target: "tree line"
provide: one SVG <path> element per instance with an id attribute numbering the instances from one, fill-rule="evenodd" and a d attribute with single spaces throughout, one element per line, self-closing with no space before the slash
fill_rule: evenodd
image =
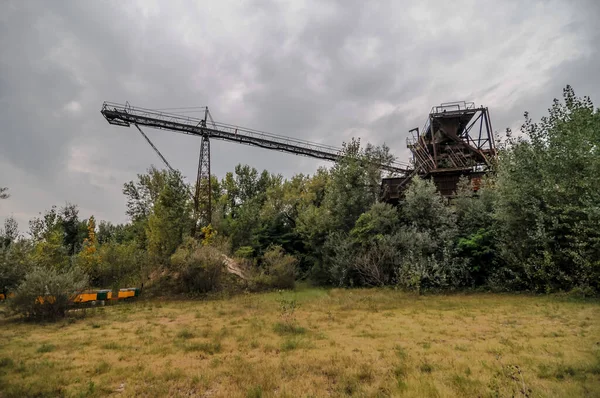
<path id="1" fill-rule="evenodd" d="M 0 241 L 0 285 L 5 292 L 16 289 L 32 270 L 49 269 L 67 272 L 77 267 L 88 277 L 90 286 L 107 287 L 141 283 L 154 274 L 169 275 L 173 291 L 202 292 L 219 289 L 225 253 L 250 270 L 254 287 L 290 287 L 298 278 L 326 286 L 398 286 L 419 291 L 476 288 L 510 291 L 556 292 L 576 289 L 586 294 L 596 294 L 600 287 L 600 114 L 588 97 L 579 98 L 568 85 L 561 101 L 555 99 L 546 116 L 536 123 L 528 116 L 518 135 L 508 131 L 505 139 L 498 143 L 499 157 L 492 172 L 485 176 L 476 193 L 466 178 L 460 182 L 454 200 L 443 199 L 430 180 L 414 177 L 398 207 L 380 202 L 381 172 L 375 165 L 394 161 L 387 146 L 363 145 L 355 139 L 343 145 L 344 157 L 330 168 L 320 168 L 312 175 L 298 174 L 289 179 L 241 164 L 221 179 L 211 176 L 213 224 L 203 227 L 199 237 L 191 237 L 196 222 L 188 188 L 179 172 L 152 168 L 124 185 L 129 222 L 117 225 L 91 217 L 81 221 L 75 204 L 52 208 L 30 222 L 28 237 L 19 236 L 15 220 L 7 217 Z"/>

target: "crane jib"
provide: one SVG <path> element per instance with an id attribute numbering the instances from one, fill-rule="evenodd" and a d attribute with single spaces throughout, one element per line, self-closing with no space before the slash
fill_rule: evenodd
<path id="1" fill-rule="evenodd" d="M 225 124 L 212 122 L 208 126 L 205 120 L 141 108 L 135 108 L 128 105 L 124 105 L 105 103 L 101 112 L 109 123 L 121 126 L 128 127 L 132 124 L 177 132 L 185 134 L 230 141 L 264 148 L 331 161 L 336 161 L 343 156 L 341 149 L 334 147 L 310 142 L 288 137 L 270 134 L 258 131 Z M 390 172 L 405 175 L 410 171 L 408 167 L 395 164 L 376 164 L 380 169 Z"/>

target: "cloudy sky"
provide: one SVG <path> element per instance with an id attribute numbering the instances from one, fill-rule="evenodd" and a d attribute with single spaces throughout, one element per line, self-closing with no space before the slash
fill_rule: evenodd
<path id="1" fill-rule="evenodd" d="M 0 18 L 0 186 L 9 186 L 11 198 L 0 202 L 0 219 L 13 214 L 25 232 L 29 219 L 54 204 L 77 203 L 82 217 L 126 222 L 122 185 L 152 164 L 161 166 L 160 160 L 135 129 L 108 125 L 99 112 L 103 101 L 125 102 L 149 108 L 208 106 L 215 120 L 337 146 L 354 136 L 375 144 L 387 143 L 401 160 L 408 160 L 405 144 L 408 129 L 422 125 L 433 104 L 466 99 L 489 107 L 495 131 L 518 127 L 525 109 L 538 119 L 566 84 L 572 84 L 576 92 L 600 103 L 599 4 L 596 0 L 550 1 L 329 1 L 323 0 L 257 1 L 56 1 L 4 0 Z M 240 162 L 288 176 L 298 172 L 311 173 L 323 162 L 231 143 L 212 141 L 212 171 L 220 177 Z M 199 138 L 146 129 L 148 134 L 170 162 L 192 181 L 195 176 Z"/>

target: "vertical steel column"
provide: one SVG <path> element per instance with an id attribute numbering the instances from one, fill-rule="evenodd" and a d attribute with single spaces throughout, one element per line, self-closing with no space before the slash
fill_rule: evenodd
<path id="1" fill-rule="evenodd" d="M 211 222 L 212 210 L 211 168 L 210 167 L 210 143 L 209 136 L 205 129 L 206 125 L 206 119 L 208 115 L 208 108 L 205 109 L 205 117 L 200 124 L 203 128 L 201 131 L 201 142 L 198 165 L 196 187 L 194 202 L 194 224 L 191 232 L 191 236 L 195 237 L 198 223 L 208 226 Z"/>
<path id="2" fill-rule="evenodd" d="M 201 139 L 201 144 L 199 158 L 196 188 L 195 211 L 198 219 L 202 224 L 207 225 L 211 223 L 212 196 L 210 174 L 210 141 L 208 135 L 203 135 Z"/>
<path id="3" fill-rule="evenodd" d="M 432 142 L 433 155 L 434 165 L 433 170 L 437 169 L 437 153 L 435 137 L 435 133 L 433 123 L 433 118 L 430 114 L 429 118 L 430 120 L 431 144 Z"/>

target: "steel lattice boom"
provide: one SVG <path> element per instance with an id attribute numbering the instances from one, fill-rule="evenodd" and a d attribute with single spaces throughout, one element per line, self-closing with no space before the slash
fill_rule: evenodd
<path id="1" fill-rule="evenodd" d="M 138 125 L 173 131 L 191 135 L 234 142 L 326 160 L 335 161 L 343 156 L 341 149 L 331 146 L 306 141 L 226 124 L 211 121 L 207 124 L 206 119 L 202 119 L 131 106 L 127 104 L 104 102 L 101 112 L 108 122 L 115 125 L 123 126 Z M 382 164 L 378 165 L 381 170 L 402 175 L 409 173 L 410 166 L 395 162 L 391 164 Z"/>

